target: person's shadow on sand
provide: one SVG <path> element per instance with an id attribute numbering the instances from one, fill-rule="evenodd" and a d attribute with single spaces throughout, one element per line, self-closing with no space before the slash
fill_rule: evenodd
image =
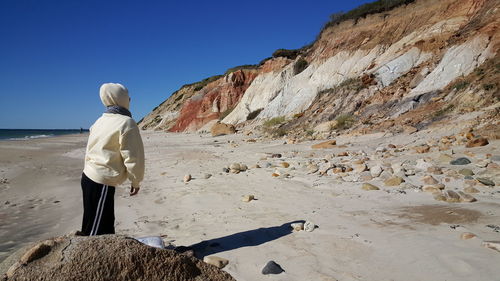
<path id="1" fill-rule="evenodd" d="M 206 256 L 221 252 L 228 251 L 244 247 L 255 246 L 263 244 L 267 242 L 272 241 L 292 233 L 291 223 L 305 223 L 301 220 L 290 222 L 277 226 L 262 228 L 241 232 L 218 238 L 202 241 L 187 247 L 178 247 L 174 250 L 181 252 L 193 250 L 196 257 L 202 259 Z"/>

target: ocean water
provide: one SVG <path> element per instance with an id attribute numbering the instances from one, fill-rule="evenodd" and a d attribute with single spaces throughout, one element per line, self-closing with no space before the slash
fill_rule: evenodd
<path id="1" fill-rule="evenodd" d="M 41 138 L 51 137 L 72 134 L 77 134 L 81 132 L 84 133 L 88 132 L 88 129 L 83 129 L 82 131 L 79 129 L 0 129 L 0 140 L 21 140 Z"/>

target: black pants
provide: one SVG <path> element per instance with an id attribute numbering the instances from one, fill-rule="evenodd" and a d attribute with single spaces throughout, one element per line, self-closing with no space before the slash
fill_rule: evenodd
<path id="1" fill-rule="evenodd" d="M 97 183 L 88 178 L 85 174 L 82 174 L 81 184 L 83 195 L 83 204 L 84 210 L 81 234 L 88 236 L 106 234 L 115 234 L 114 225 L 114 199 L 115 187 Z"/>

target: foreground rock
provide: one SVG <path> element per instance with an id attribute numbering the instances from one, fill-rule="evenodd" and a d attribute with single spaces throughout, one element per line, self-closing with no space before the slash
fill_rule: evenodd
<path id="1" fill-rule="evenodd" d="M 90 237 L 68 236 L 48 240 L 37 244 L 27 251 L 23 251 L 21 259 L 9 258 L 3 262 L 1 268 L 8 269 L 3 276 L 3 280 L 62 280 L 85 281 L 110 280 L 122 281 L 141 280 L 235 280 L 227 273 L 222 271 L 215 266 L 209 265 L 200 260 L 176 252 L 172 250 L 160 249 L 147 246 L 131 238 L 114 235 L 106 235 Z"/>

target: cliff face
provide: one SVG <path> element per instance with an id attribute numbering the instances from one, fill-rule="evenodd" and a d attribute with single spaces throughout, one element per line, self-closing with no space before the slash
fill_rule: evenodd
<path id="1" fill-rule="evenodd" d="M 371 123 L 379 123 L 387 119 L 400 119 L 420 107 L 441 100 L 441 104 L 434 106 L 435 110 L 451 104 L 458 105 L 465 95 L 474 95 L 483 105 L 498 102 L 498 65 L 500 0 L 418 0 L 410 4 L 382 13 L 370 15 L 356 20 L 348 20 L 325 29 L 314 44 L 293 60 L 281 57 L 274 58 L 250 71 L 242 71 L 229 74 L 206 86 L 188 99 L 177 102 L 176 107 L 181 107 L 180 111 L 169 109 L 153 111 L 145 120 L 154 120 L 153 116 L 167 116 L 177 122 L 160 121 L 156 127 L 173 131 L 194 131 L 209 121 L 219 117 L 221 111 L 234 107 L 231 113 L 222 120 L 226 123 L 239 124 L 247 121 L 249 113 L 258 112 L 257 120 L 281 116 L 292 118 L 289 127 L 302 131 L 318 123 L 334 119 L 341 114 L 355 115 L 360 124 L 369 119 Z M 308 66 L 302 71 L 297 71 L 297 65 L 305 60 Z M 178 97 L 177 92 L 165 102 L 172 104 Z M 479 75 L 473 75 L 485 62 L 489 62 Z M 152 128 L 145 122 L 141 122 L 142 128 Z M 466 87 L 452 86 L 461 81 Z M 232 82 L 234 76 L 245 78 L 234 78 L 241 83 Z M 180 112 L 180 117 L 174 116 L 173 112 Z M 415 125 L 411 121 L 406 125 Z"/>
<path id="2" fill-rule="evenodd" d="M 232 110 L 240 100 L 246 90 L 259 72 L 252 70 L 238 70 L 227 75 L 207 85 L 188 100 L 183 105 L 178 118 L 173 126 L 167 130 L 172 132 L 193 131 L 200 128 L 209 121 L 217 119 L 225 112 Z"/>

